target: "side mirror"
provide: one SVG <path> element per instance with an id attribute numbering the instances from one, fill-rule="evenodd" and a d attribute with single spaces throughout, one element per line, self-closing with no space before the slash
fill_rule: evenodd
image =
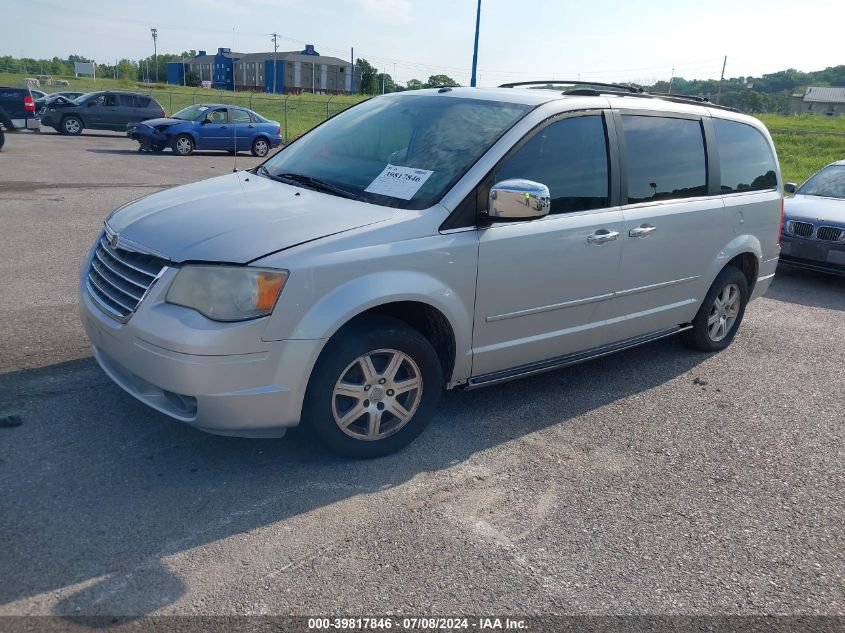
<path id="1" fill-rule="evenodd" d="M 784 192 L 787 193 L 794 194 L 798 186 L 794 183 L 785 183 L 784 188 Z"/>
<path id="2" fill-rule="evenodd" d="M 204 118 L 200 121 L 200 125 L 205 125 L 211 122 L 210 121 L 207 117 L 205 118 Z"/>
<path id="3" fill-rule="evenodd" d="M 490 219 L 532 219 L 546 216 L 549 212 L 551 199 L 548 187 L 542 183 L 521 179 L 509 179 L 497 183 L 491 188 L 488 201 L 488 215 Z"/>

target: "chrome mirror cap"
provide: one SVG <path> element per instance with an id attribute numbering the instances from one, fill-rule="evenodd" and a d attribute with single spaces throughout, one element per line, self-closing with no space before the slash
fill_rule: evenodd
<path id="1" fill-rule="evenodd" d="M 546 185 L 533 181 L 522 179 L 509 179 L 497 183 L 491 188 L 488 203 L 488 214 L 491 219 L 529 219 L 542 217 L 548 214 L 550 209 L 550 192 Z"/>

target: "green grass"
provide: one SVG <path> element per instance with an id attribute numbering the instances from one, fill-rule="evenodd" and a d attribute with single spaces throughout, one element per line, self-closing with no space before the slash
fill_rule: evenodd
<path id="1" fill-rule="evenodd" d="M 834 161 L 845 159 L 845 117 L 832 117 L 812 115 L 760 115 L 759 117 L 770 130 L 778 155 L 785 182 L 794 182 L 799 184 L 824 166 Z M 799 134 L 798 131 L 821 132 L 818 134 Z M 795 130 L 795 132 L 771 131 L 772 130 Z"/>

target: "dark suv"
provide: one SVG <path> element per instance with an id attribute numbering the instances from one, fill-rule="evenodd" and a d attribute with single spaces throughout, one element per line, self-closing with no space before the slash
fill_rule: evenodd
<path id="1" fill-rule="evenodd" d="M 165 116 L 165 112 L 161 105 L 151 96 L 140 93 L 120 91 L 100 91 L 85 94 L 71 102 L 60 100 L 48 105 L 41 115 L 41 124 L 52 127 L 62 134 L 69 135 L 79 135 L 84 128 L 106 130 L 125 131 L 127 124 Z"/>
<path id="2" fill-rule="evenodd" d="M 9 126 L 9 130 L 16 129 L 23 129 L 38 130 L 40 126 L 35 114 L 35 103 L 30 89 L 26 87 L 10 87 L 0 86 L 0 107 L 5 113 L 7 121 L 5 125 Z"/>

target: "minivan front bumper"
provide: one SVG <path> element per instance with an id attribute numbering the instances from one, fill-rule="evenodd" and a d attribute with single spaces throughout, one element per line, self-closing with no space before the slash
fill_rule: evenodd
<path id="1" fill-rule="evenodd" d="M 288 428 L 299 423 L 308 377 L 324 343 L 324 339 L 267 341 L 261 339 L 266 319 L 233 324 L 213 322 L 192 311 L 165 303 L 163 296 L 176 270 L 170 270 L 154 286 L 127 323 L 123 324 L 106 315 L 92 300 L 83 280 L 80 284 L 80 304 L 82 321 L 97 361 L 109 377 L 132 396 L 168 416 L 214 434 L 247 437 L 281 437 Z"/>

